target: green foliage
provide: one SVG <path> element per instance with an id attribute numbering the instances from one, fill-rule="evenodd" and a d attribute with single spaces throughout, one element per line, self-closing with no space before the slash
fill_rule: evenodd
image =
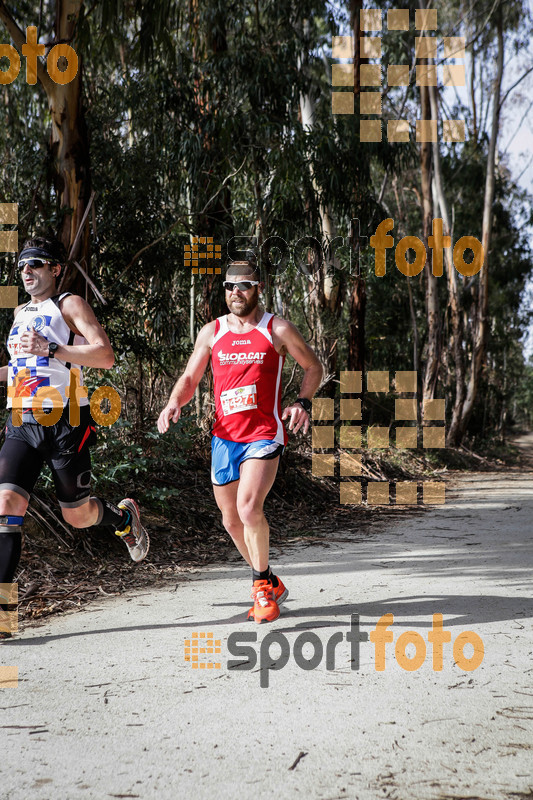
<path id="1" fill-rule="evenodd" d="M 419 155 L 415 144 L 359 143 L 357 117 L 331 115 L 330 36 L 350 32 L 349 9 L 311 0 L 253 4 L 215 0 L 194 4 L 170 0 L 98 0 L 82 10 L 74 43 L 83 63 L 84 113 L 88 131 L 92 185 L 96 193 L 90 272 L 108 305 L 95 307 L 117 353 L 116 369 L 105 375 L 88 373 L 89 382 L 109 382 L 122 394 L 124 422 L 101 434 L 107 464 L 100 478 L 113 484 L 141 474 L 149 458 L 179 459 L 188 437 L 184 434 L 172 456 L 163 437 L 152 440 L 154 422 L 174 379 L 190 354 L 191 275 L 183 268 L 183 247 L 193 234 L 212 236 L 224 246 L 234 234 L 259 245 L 274 234 L 292 244 L 307 234 L 322 240 L 320 210 L 327 205 L 339 235 L 349 239 L 351 218 L 359 218 L 363 235 L 371 236 L 381 219 L 394 217 L 396 238 L 421 234 Z M 523 228 L 528 198 L 521 195 L 503 166 L 499 166 L 491 260 L 488 358 L 480 400 L 471 422 L 472 435 L 487 427 L 498 432 L 513 402 L 514 376 L 522 370 L 521 340 L 529 320 L 521 301 L 533 265 Z M 3 201 L 19 202 L 20 237 L 41 227 L 57 230 L 64 209 L 59 209 L 49 148 L 50 122 L 44 91 L 21 80 L 0 89 L 0 183 Z M 396 268 L 391 250 L 385 278 L 373 276 L 373 250 L 365 249 L 361 260 L 366 289 L 366 366 L 371 369 L 412 369 L 416 326 L 419 356 L 423 367 L 427 333 L 425 275 L 407 281 Z M 293 263 L 272 281 L 272 310 L 295 321 L 308 340 L 335 354 L 337 368 L 346 365 L 353 277 L 346 269 L 334 275 L 339 289 L 336 309 L 316 305 L 313 281 Z M 454 240 L 465 234 L 481 237 L 482 191 L 488 146 L 481 130 L 477 140 L 443 149 L 443 172 L 454 219 Z M 219 281 L 196 280 L 193 292 L 194 329 L 223 309 Z M 442 360 L 437 395 L 454 399 L 446 355 L 449 335 L 445 278 L 437 283 L 442 320 Z M 383 37 L 387 63 L 415 63 L 412 31 Z M 16 6 L 19 25 L 42 23 L 42 30 L 53 30 L 54 5 L 26 1 Z M 468 328 L 477 280 L 460 279 L 462 306 Z M 452 2 L 438 11 L 442 30 L 462 16 L 462 3 Z M 312 130 L 302 127 L 300 100 L 304 95 L 315 104 Z M 515 38 L 521 3 L 505 4 L 506 27 Z M 418 91 L 413 81 L 406 94 L 405 117 L 417 117 Z M 474 45 L 490 54 L 494 34 L 489 24 Z M 493 4 L 484 2 L 471 9 L 474 27 L 489 14 Z M 394 109 L 400 110 L 404 90 L 388 93 Z M 10 312 L 1 312 L 1 332 L 5 335 L 12 318 Z M 14 259 L 4 259 L 10 273 Z M 386 174 L 386 191 L 378 201 Z M 408 3 L 413 18 L 416 3 Z M 395 4 L 382 2 L 383 11 Z"/>
<path id="2" fill-rule="evenodd" d="M 125 487 L 139 497 L 144 505 L 156 511 L 164 511 L 170 499 L 177 499 L 181 491 L 173 484 L 173 480 L 180 484 L 187 464 L 187 458 L 194 446 L 194 440 L 198 438 L 198 433 L 193 430 L 192 420 L 186 418 L 171 426 L 171 430 L 163 437 L 153 431 L 144 432 L 142 443 L 137 442 L 133 435 L 133 424 L 120 418 L 111 428 L 97 427 L 98 443 L 92 450 L 92 472 L 97 491 L 105 496 L 114 497 L 123 496 Z M 164 482 L 157 481 L 164 474 Z"/>

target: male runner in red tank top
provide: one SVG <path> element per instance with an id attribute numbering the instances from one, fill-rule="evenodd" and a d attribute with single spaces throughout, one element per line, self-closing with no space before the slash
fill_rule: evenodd
<path id="1" fill-rule="evenodd" d="M 247 617 L 259 623 L 273 621 L 279 616 L 279 605 L 288 595 L 288 591 L 280 579 L 272 573 L 269 564 L 269 527 L 263 512 L 264 501 L 274 482 L 281 454 L 287 441 L 287 435 L 282 421 L 289 418 L 289 430 L 308 432 L 312 398 L 322 379 L 322 368 L 316 356 L 293 324 L 260 309 L 258 305 L 259 292 L 262 288 L 255 261 L 232 262 L 227 272 L 225 284 L 226 300 L 230 313 L 204 326 L 198 335 L 193 353 L 158 420 L 160 434 L 168 430 L 170 421 L 177 422 L 183 406 L 191 400 L 209 362 L 212 366 L 216 407 L 212 444 L 212 480 L 215 498 L 222 515 L 223 523 L 240 553 L 252 568 L 254 606 Z M 305 371 L 298 399 L 281 412 L 281 378 L 283 363 L 288 352 Z"/>

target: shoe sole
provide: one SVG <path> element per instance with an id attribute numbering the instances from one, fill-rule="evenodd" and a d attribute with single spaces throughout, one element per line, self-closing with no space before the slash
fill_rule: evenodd
<path id="1" fill-rule="evenodd" d="M 279 618 L 281 613 L 278 606 L 278 613 L 274 618 L 268 619 L 264 618 L 257 620 L 253 614 L 251 618 L 249 618 L 258 624 L 273 622 Z"/>
<path id="2" fill-rule="evenodd" d="M 145 534 L 147 544 L 146 551 L 143 556 L 139 559 L 131 559 L 135 563 L 139 563 L 147 557 L 150 547 L 150 539 L 148 533 L 144 527 L 140 522 L 140 512 L 137 503 L 131 498 L 126 498 L 118 505 L 123 505 L 127 503 L 131 503 L 134 507 L 141 527 Z M 127 509 L 131 512 L 131 508 Z M 130 556 L 131 558 L 131 551 Z"/>
<path id="3" fill-rule="evenodd" d="M 289 596 L 289 592 L 287 588 L 286 587 L 284 591 L 276 601 L 279 605 L 285 601 L 288 597 Z"/>

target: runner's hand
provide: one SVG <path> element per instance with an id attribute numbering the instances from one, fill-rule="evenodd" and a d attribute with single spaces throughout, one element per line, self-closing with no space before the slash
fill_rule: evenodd
<path id="1" fill-rule="evenodd" d="M 34 355 L 43 356 L 48 356 L 49 353 L 48 348 L 49 343 L 47 339 L 32 329 L 23 333 L 20 338 L 22 352 Z"/>
<path id="2" fill-rule="evenodd" d="M 170 421 L 177 423 L 180 417 L 181 411 L 179 404 L 174 402 L 168 404 L 162 411 L 158 419 L 157 427 L 160 433 L 164 433 L 169 430 Z"/>
<path id="3" fill-rule="evenodd" d="M 282 414 L 282 420 L 286 419 L 290 416 L 288 427 L 290 431 L 294 431 L 296 433 L 302 428 L 304 435 L 309 430 L 310 418 L 308 414 L 298 402 L 294 404 L 286 407 Z"/>

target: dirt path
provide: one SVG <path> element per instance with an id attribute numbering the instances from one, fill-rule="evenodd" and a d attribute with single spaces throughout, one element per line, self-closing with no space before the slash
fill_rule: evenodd
<path id="1" fill-rule="evenodd" d="M 2 798 L 35 800 L 119 797 L 153 799 L 290 797 L 422 800 L 429 798 L 533 798 L 533 654 L 531 569 L 533 565 L 533 472 L 512 472 L 467 475 L 449 490 L 446 505 L 424 514 L 388 520 L 364 536 L 342 530 L 328 545 L 290 548 L 275 563 L 291 594 L 281 618 L 270 627 L 243 622 L 248 603 L 248 574 L 238 566 L 204 569 L 174 587 L 107 600 L 83 612 L 55 618 L 2 645 L 2 663 L 19 665 L 20 687 L 0 692 L 3 751 Z M 453 662 L 453 642 L 464 631 L 473 631 L 483 641 L 484 657 L 478 669 L 466 671 Z M 398 638 L 408 629 L 422 636 L 428 653 L 417 671 L 403 670 L 395 655 Z M 220 662 L 220 668 L 192 668 L 183 651 L 194 632 L 220 640 L 221 654 L 199 653 L 199 662 Z M 375 644 L 367 640 L 381 615 L 394 614 L 393 642 L 385 644 L 385 671 L 376 671 Z M 434 672 L 428 635 L 434 614 L 441 614 L 452 641 L 444 644 L 443 670 Z M 253 668 L 229 668 L 239 638 L 242 647 L 247 634 Z M 347 641 L 352 613 L 360 616 L 361 645 Z M 304 670 L 301 665 L 321 648 L 325 654 L 314 670 Z M 335 668 L 326 669 L 326 651 L 332 657 L 335 640 Z M 286 665 L 279 670 L 280 656 L 289 652 Z M 465 645 L 464 658 L 472 657 L 473 646 Z M 414 645 L 407 646 L 406 657 L 414 655 Z M 522 444 L 530 449 L 533 436 Z M 312 634 L 306 645 L 302 633 Z"/>

